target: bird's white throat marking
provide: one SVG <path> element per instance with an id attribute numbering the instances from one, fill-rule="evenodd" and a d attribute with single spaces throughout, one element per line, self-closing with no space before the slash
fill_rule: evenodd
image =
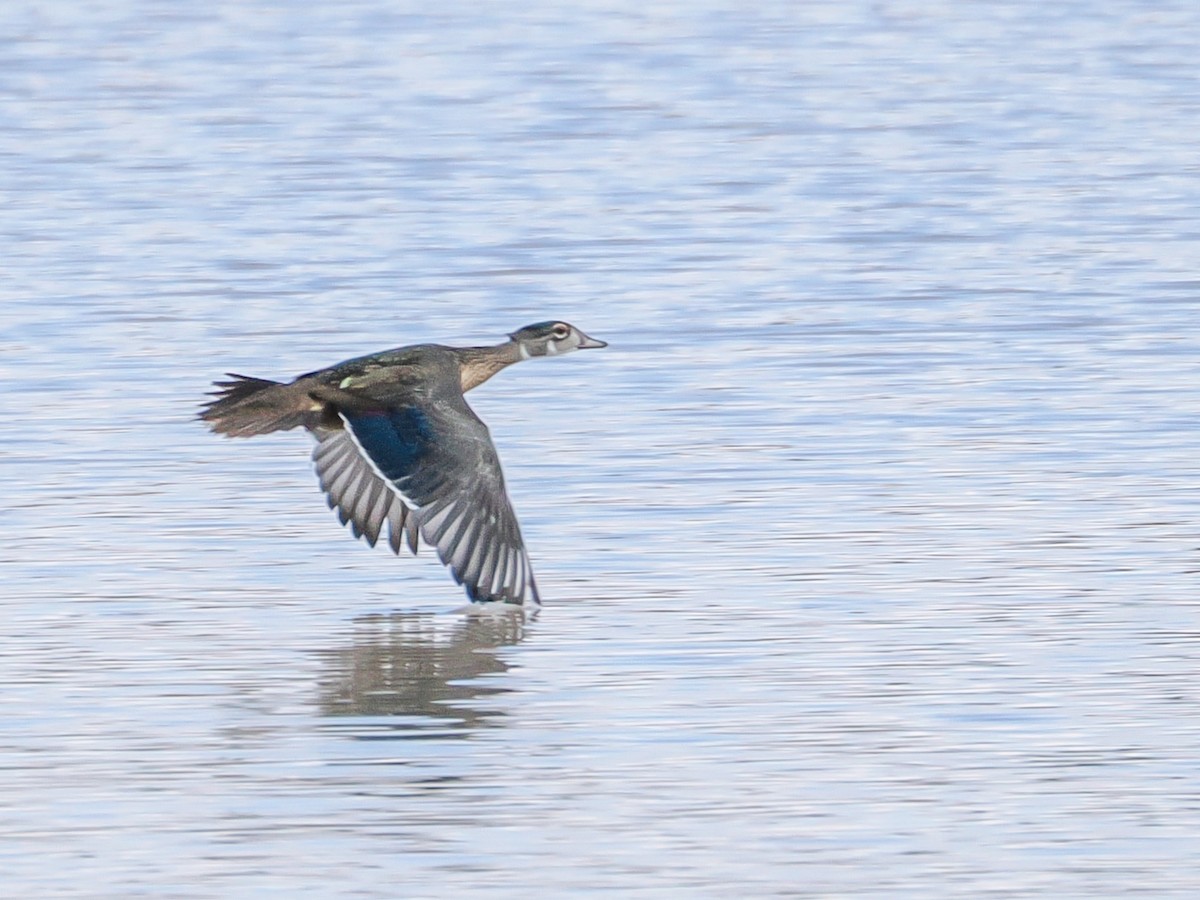
<path id="1" fill-rule="evenodd" d="M 526 360 L 530 359 L 530 353 L 527 347 L 524 343 L 519 343 L 519 355 L 521 360 Z"/>

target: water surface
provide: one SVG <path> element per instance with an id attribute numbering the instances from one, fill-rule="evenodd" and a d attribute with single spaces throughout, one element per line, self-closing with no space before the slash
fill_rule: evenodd
<path id="1" fill-rule="evenodd" d="M 1200 807 L 1197 620 L 1200 330 L 1197 12 L 1192 4 L 705 3 L 478 6 L 223 4 L 194 9 L 151 0 L 95 5 L 52 3 L 6 14 L 0 28 L 0 236 L 6 258 L 0 288 L 0 473 L 4 631 L 0 677 L 0 874 L 13 897 L 295 897 L 762 896 L 1194 896 Z M 465 619 L 460 591 L 430 556 L 399 560 L 352 540 L 323 505 L 299 433 L 234 443 L 207 434 L 192 418 L 207 384 L 226 370 L 283 378 L 374 349 L 427 340 L 475 344 L 554 316 L 610 342 L 609 350 L 518 366 L 471 395 L 497 444 L 548 607 L 533 618 Z"/>

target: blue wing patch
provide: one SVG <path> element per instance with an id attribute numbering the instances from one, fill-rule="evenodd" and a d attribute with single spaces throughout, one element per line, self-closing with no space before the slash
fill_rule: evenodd
<path id="1" fill-rule="evenodd" d="M 432 424 L 424 412 L 414 407 L 401 408 L 343 415 L 357 442 L 370 459 L 380 474 L 400 486 L 403 480 L 414 473 L 430 449 L 434 438 Z"/>

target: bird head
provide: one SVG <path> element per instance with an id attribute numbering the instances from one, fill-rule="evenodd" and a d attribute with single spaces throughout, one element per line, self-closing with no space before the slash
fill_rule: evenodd
<path id="1" fill-rule="evenodd" d="M 549 321 L 526 326 L 509 335 L 510 339 L 518 345 L 522 358 L 560 355 L 583 349 L 601 348 L 606 347 L 607 343 L 590 337 L 570 324 L 559 321 Z"/>

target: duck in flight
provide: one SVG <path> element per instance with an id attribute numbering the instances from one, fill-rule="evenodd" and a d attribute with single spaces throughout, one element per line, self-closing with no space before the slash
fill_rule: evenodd
<path id="1" fill-rule="evenodd" d="M 415 555 L 420 539 L 430 544 L 472 601 L 540 605 L 536 583 L 488 428 L 469 406 L 463 395 L 516 361 L 608 346 L 564 322 L 550 321 L 523 327 L 495 346 L 455 348 L 432 344 L 402 347 L 344 361 L 284 383 L 229 373 L 198 415 L 215 433 L 244 438 L 303 426 L 317 440 L 312 456 L 321 487 L 343 523 L 374 547 L 386 525 L 389 547 L 398 554 L 405 543 Z"/>

